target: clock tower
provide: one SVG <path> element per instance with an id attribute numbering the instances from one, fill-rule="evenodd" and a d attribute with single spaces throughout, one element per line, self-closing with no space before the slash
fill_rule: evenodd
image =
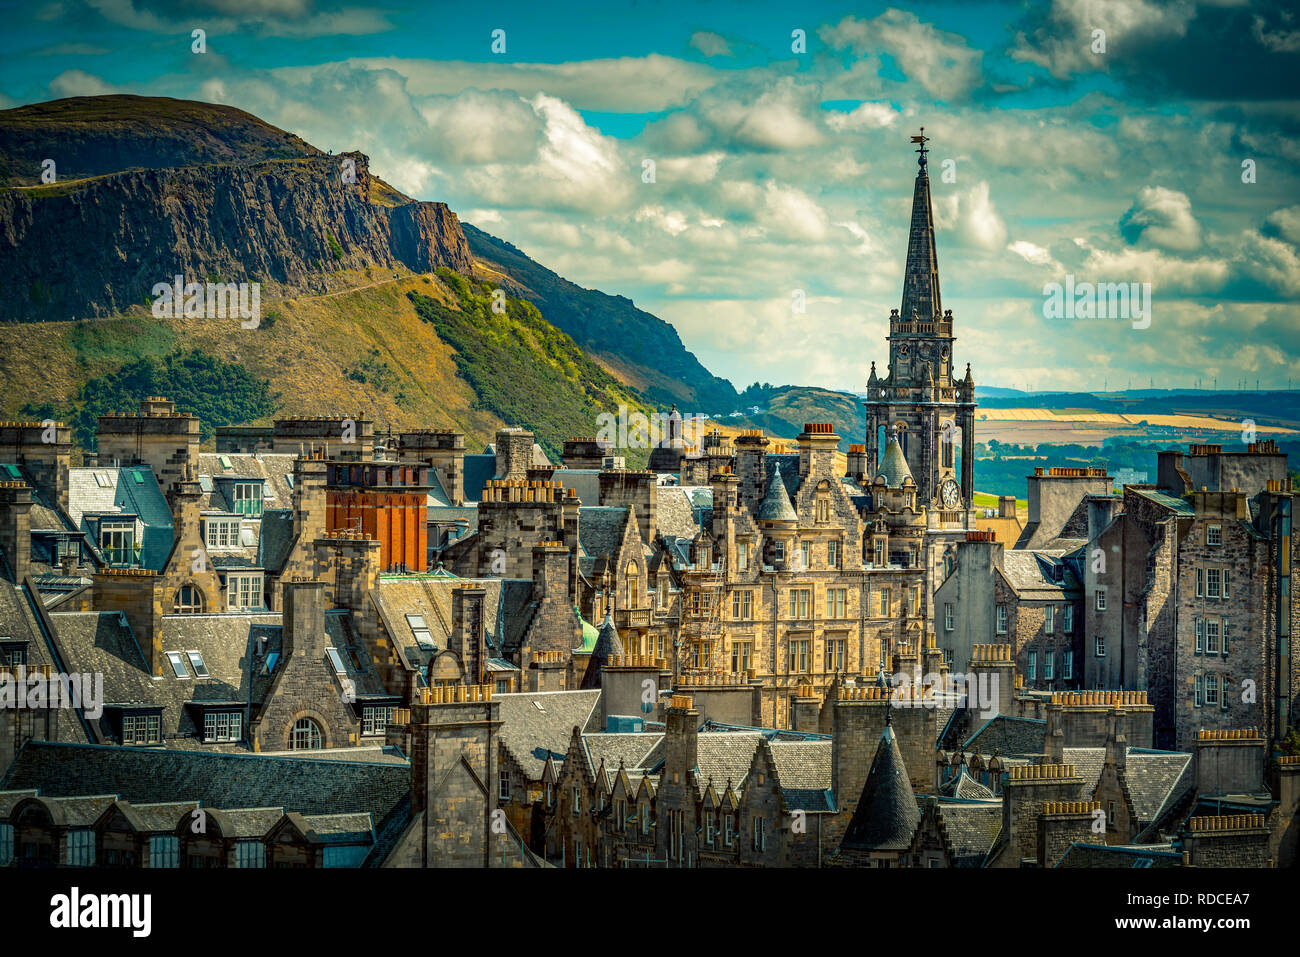
<path id="1" fill-rule="evenodd" d="M 944 513 L 943 524 L 965 523 L 973 498 L 974 419 L 974 384 L 968 363 L 963 378 L 955 378 L 953 368 L 953 320 L 951 310 L 942 309 L 927 161 L 928 140 L 922 133 L 912 137 L 919 155 L 911 215 L 901 305 L 889 317 L 889 366 L 885 377 L 879 377 L 872 362 L 866 404 L 867 462 L 874 471 L 891 440 L 897 441 L 917 486 L 917 502 Z"/>

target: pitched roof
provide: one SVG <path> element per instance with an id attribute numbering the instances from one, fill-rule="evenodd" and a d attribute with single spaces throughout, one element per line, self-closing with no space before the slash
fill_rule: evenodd
<path id="1" fill-rule="evenodd" d="M 982 724 L 961 746 L 964 751 L 990 755 L 995 751 L 1002 757 L 1025 757 L 1043 754 L 1046 731 L 1046 720 L 1015 717 L 999 714 Z"/>
<path id="2" fill-rule="evenodd" d="M 1103 844 L 1076 843 L 1071 845 L 1057 862 L 1051 865 L 1058 868 L 1171 868 L 1183 866 L 1181 854 L 1163 847 L 1157 848 L 1146 846 L 1110 846 Z"/>
<path id="3" fill-rule="evenodd" d="M 151 468 L 146 465 L 117 468 L 94 467 L 70 468 L 68 472 L 68 514 L 80 531 L 90 534 L 97 547 L 98 539 L 87 520 L 90 516 L 122 514 L 136 516 L 136 542 L 142 546 L 140 561 L 141 567 L 159 571 L 165 563 L 173 544 L 172 515 Z"/>
<path id="4" fill-rule="evenodd" d="M 260 478 L 264 480 L 263 501 L 282 509 L 292 507 L 292 489 L 290 483 L 296 455 L 288 453 L 259 452 L 255 453 L 199 453 L 195 471 L 197 476 L 208 477 L 213 481 L 201 483 L 205 494 L 200 500 L 200 509 L 233 512 L 236 504 L 227 497 L 228 484 L 221 479 L 251 479 Z"/>
<path id="5" fill-rule="evenodd" d="M 994 797 L 993 792 L 988 788 L 971 777 L 967 771 L 965 765 L 961 765 L 960 773 L 942 784 L 938 792 L 945 796 L 965 800 L 988 800 Z"/>
<path id="6" fill-rule="evenodd" d="M 581 690 L 556 692 L 497 694 L 492 697 L 499 705 L 501 742 L 530 779 L 539 781 L 548 755 L 561 762 L 567 752 L 574 726 L 585 732 L 595 732 L 599 723 L 599 691 Z"/>
<path id="7" fill-rule="evenodd" d="M 882 734 L 860 798 L 840 847 L 862 850 L 904 850 L 909 847 L 920 820 L 920 814 L 892 725 L 887 724 Z"/>
<path id="8" fill-rule="evenodd" d="M 836 809 L 832 786 L 831 764 L 832 744 L 831 740 L 786 741 L 771 740 L 768 745 L 788 810 L 831 811 Z"/>
<path id="9" fill-rule="evenodd" d="M 1001 829 L 1003 808 L 1001 799 L 987 800 L 940 800 L 936 805 L 953 848 L 955 866 L 978 867 L 989 852 Z"/>
<path id="10" fill-rule="evenodd" d="M 612 617 L 612 610 L 609 610 L 599 630 L 599 634 L 587 665 L 580 687 L 585 690 L 601 688 L 601 671 L 612 658 L 623 654 L 623 647 Z"/>

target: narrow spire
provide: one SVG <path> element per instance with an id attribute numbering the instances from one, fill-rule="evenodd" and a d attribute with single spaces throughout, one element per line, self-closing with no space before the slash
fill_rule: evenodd
<path id="1" fill-rule="evenodd" d="M 918 171 L 915 183 L 906 261 L 900 318 L 905 322 L 910 321 L 914 312 L 919 321 L 929 321 L 942 315 L 933 217 L 927 166 L 928 138 L 922 126 L 920 134 L 911 137 L 912 142 L 918 144 Z"/>

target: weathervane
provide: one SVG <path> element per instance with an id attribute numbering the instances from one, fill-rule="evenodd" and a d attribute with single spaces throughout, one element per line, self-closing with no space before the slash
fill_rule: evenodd
<path id="1" fill-rule="evenodd" d="M 924 168 L 927 164 L 926 154 L 928 151 L 925 145 L 929 140 L 929 137 L 924 136 L 924 127 L 922 126 L 918 135 L 911 136 L 911 142 L 919 144 L 917 151 L 920 154 L 918 162 L 920 166 Z"/>

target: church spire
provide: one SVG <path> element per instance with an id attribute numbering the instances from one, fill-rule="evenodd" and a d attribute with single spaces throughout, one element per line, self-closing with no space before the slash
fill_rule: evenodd
<path id="1" fill-rule="evenodd" d="M 920 321 L 930 321 L 942 316 L 936 248 L 927 164 L 928 140 L 921 126 L 921 133 L 911 137 L 912 142 L 918 144 L 918 173 L 915 182 L 900 317 L 903 322 L 911 321 L 913 310 Z"/>

